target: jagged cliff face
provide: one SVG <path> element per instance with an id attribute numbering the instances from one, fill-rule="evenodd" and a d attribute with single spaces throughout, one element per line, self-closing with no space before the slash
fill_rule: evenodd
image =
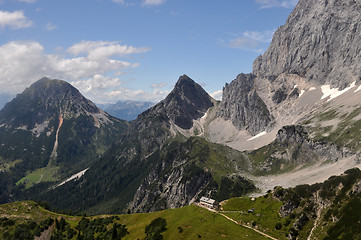
<path id="1" fill-rule="evenodd" d="M 360 44 L 361 40 L 361 14 L 361 2 L 358 0 L 321 0 L 317 1 L 309 0 L 300 0 L 296 7 L 290 15 L 285 25 L 281 26 L 275 33 L 271 44 L 267 51 L 261 56 L 256 59 L 253 65 L 253 73 L 259 77 L 273 80 L 283 73 L 288 74 L 296 74 L 318 85 L 330 84 L 334 88 L 339 88 L 343 89 L 355 81 L 359 82 L 361 75 L 361 48 Z"/>
<path id="2" fill-rule="evenodd" d="M 361 28 L 360 24 L 361 20 L 361 2 L 353 0 L 340 1 L 336 0 L 324 0 L 320 1 L 300 0 L 285 24 L 275 32 L 271 45 L 265 53 L 254 61 L 252 74 L 241 74 L 233 81 L 224 87 L 223 98 L 206 127 L 206 136 L 212 141 L 225 144 L 240 150 L 252 150 L 267 145 L 276 139 L 278 130 L 287 125 L 300 124 L 312 114 L 320 114 L 328 108 L 339 108 L 341 98 L 333 99 L 342 95 L 342 104 L 350 109 L 359 104 L 357 100 L 357 88 L 360 84 L 361 70 Z M 253 139 L 254 135 L 259 137 L 261 133 L 261 138 Z M 349 114 L 351 110 L 344 113 Z"/>
<path id="3" fill-rule="evenodd" d="M 265 130 L 272 124 L 273 118 L 262 99 L 258 95 L 254 87 L 254 82 L 255 76 L 251 74 L 239 74 L 235 80 L 228 84 L 223 89 L 223 95 L 222 100 L 217 110 L 216 116 L 231 121 L 238 130 L 246 129 L 253 135 Z"/>

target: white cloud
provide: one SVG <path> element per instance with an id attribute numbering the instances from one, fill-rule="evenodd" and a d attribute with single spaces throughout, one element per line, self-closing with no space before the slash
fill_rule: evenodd
<path id="1" fill-rule="evenodd" d="M 168 84 L 166 83 L 162 82 L 164 83 L 153 83 L 151 86 L 151 88 L 156 89 L 162 88 L 166 86 Z"/>
<path id="2" fill-rule="evenodd" d="M 166 0 L 144 0 L 142 4 L 144 6 L 151 6 L 160 5 L 166 2 Z"/>
<path id="3" fill-rule="evenodd" d="M 292 8 L 297 4 L 298 0 L 255 0 L 256 2 L 257 3 L 261 5 L 261 8 L 268 8 L 279 7 L 288 8 Z"/>
<path id="4" fill-rule="evenodd" d="M 219 91 L 216 91 L 210 94 L 210 96 L 217 100 L 222 100 L 223 91 L 221 90 L 217 90 Z"/>
<path id="5" fill-rule="evenodd" d="M 145 47 L 141 48 L 136 48 L 132 46 L 123 45 L 119 45 L 118 42 L 95 41 L 82 41 L 82 42 L 74 45 L 68 49 L 68 52 L 76 55 L 83 54 L 87 54 L 88 58 L 96 60 L 102 59 L 106 59 L 113 56 L 117 56 L 122 57 L 133 54 L 142 53 L 149 51 L 150 49 Z"/>
<path id="6" fill-rule="evenodd" d="M 12 12 L 2 11 L 0 9 L 0 27 L 4 28 L 4 27 L 8 26 L 14 29 L 26 28 L 31 26 L 32 24 L 32 22 L 26 18 L 23 12 L 24 11 L 16 11 Z"/>
<path id="7" fill-rule="evenodd" d="M 269 44 L 272 40 L 272 37 L 274 33 L 274 31 L 266 31 L 262 32 L 252 31 L 246 31 L 241 34 L 241 36 L 236 36 L 238 37 L 233 38 L 229 41 L 227 46 L 233 48 L 261 53 L 265 51 L 264 47 Z"/>
<path id="8" fill-rule="evenodd" d="M 37 0 L 17 0 L 20 2 L 33 3 L 37 2 Z"/>
<path id="9" fill-rule="evenodd" d="M 57 28 L 58 27 L 50 22 L 48 24 L 47 22 L 46 29 L 49 31 L 51 31 Z"/>
<path id="10" fill-rule="evenodd" d="M 111 0 L 116 3 L 125 4 L 125 0 Z"/>
<path id="11" fill-rule="evenodd" d="M 94 56 L 94 50 L 99 46 L 99 42 L 86 42 L 88 46 L 97 46 L 82 48 L 86 50 L 74 51 L 85 42 L 83 42 L 72 46 L 67 50 L 75 55 L 66 59 L 62 54 L 45 54 L 43 46 L 37 42 L 25 42 L 13 41 L 0 46 L 0 80 L 1 92 L 13 94 L 19 93 L 32 83 L 44 76 L 66 80 L 72 83 L 86 96 L 97 102 L 103 102 L 110 99 L 113 95 L 109 93 L 120 89 L 124 92 L 124 87 L 120 77 L 123 72 L 138 66 L 140 64 L 127 62 L 119 59 L 111 57 L 119 54 L 121 48 L 122 55 L 125 51 L 127 55 L 136 53 L 145 52 L 144 48 L 129 47 L 123 48 L 115 47 L 113 52 L 106 48 L 105 53 Z M 118 95 L 125 100 L 127 96 L 132 97 L 135 93 L 138 97 L 141 92 L 129 90 L 126 95 Z M 116 43 L 106 42 L 100 45 L 110 46 L 117 45 Z M 77 55 L 85 53 L 84 57 Z M 150 99 L 150 96 L 145 97 Z"/>
<path id="12" fill-rule="evenodd" d="M 124 1 L 126 0 L 113 0 L 111 1 L 118 4 L 122 4 L 121 5 L 126 7 L 135 6 L 136 4 L 136 3 L 130 0 Z"/>

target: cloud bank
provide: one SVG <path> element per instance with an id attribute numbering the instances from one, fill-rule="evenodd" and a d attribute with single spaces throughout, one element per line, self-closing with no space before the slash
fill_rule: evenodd
<path id="1" fill-rule="evenodd" d="M 247 31 L 243 32 L 240 36 L 237 36 L 228 41 L 227 47 L 234 48 L 249 51 L 260 53 L 263 53 L 268 45 L 272 40 L 273 34 L 274 34 L 274 30 L 270 31 L 265 31 L 261 32 L 255 31 Z"/>
<path id="2" fill-rule="evenodd" d="M 64 54 L 60 55 L 44 53 L 44 48 L 40 43 L 32 41 L 13 41 L 0 46 L 0 80 L 1 92 L 12 94 L 18 93 L 22 91 L 32 83 L 44 76 L 60 79 L 67 80 L 76 87 L 87 97 L 98 103 L 114 101 L 121 99 L 133 100 L 141 98 L 148 100 L 157 100 L 163 97 L 165 93 L 155 88 L 153 94 L 148 94 L 143 91 L 127 89 L 121 79 L 123 72 L 128 71 L 139 66 L 139 63 L 133 63 L 120 59 L 131 55 L 144 53 L 150 50 L 150 48 L 121 45 L 117 42 L 97 41 L 85 41 L 75 44 L 68 48 Z"/>
<path id="3" fill-rule="evenodd" d="M 261 5 L 261 8 L 268 8 L 279 7 L 288 8 L 292 8 L 297 4 L 298 0 L 255 0 L 256 2 L 257 3 Z"/>
<path id="4" fill-rule="evenodd" d="M 23 11 L 13 11 L 15 12 L 1 11 L 0 9 L 0 26 L 1 28 L 10 27 L 13 29 L 17 29 L 30 27 L 32 24 L 32 22 L 26 18 Z"/>

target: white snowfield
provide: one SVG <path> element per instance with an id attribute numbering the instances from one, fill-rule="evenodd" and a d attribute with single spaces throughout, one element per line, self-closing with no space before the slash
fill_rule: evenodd
<path id="1" fill-rule="evenodd" d="M 88 168 L 84 170 L 79 172 L 80 173 L 77 173 L 68 178 L 56 186 L 57 187 L 58 187 L 72 180 L 77 179 L 82 177 L 89 168 Z"/>
<path id="2" fill-rule="evenodd" d="M 262 132 L 261 132 L 253 137 L 248 139 L 247 141 L 251 141 L 258 138 L 263 136 L 267 134 L 267 133 L 268 132 L 264 131 Z"/>
<path id="3" fill-rule="evenodd" d="M 361 85 L 353 92 L 355 93 L 361 90 Z"/>
<path id="4" fill-rule="evenodd" d="M 329 97 L 331 97 L 327 100 L 329 101 L 343 94 L 356 86 L 356 82 L 352 82 L 350 86 L 340 91 L 339 90 L 338 88 L 330 88 L 330 85 L 325 85 L 321 86 L 321 88 L 323 95 L 321 98 L 321 100 L 326 98 Z"/>

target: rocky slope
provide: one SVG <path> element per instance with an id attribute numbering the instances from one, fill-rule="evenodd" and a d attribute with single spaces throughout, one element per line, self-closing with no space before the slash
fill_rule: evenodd
<path id="1" fill-rule="evenodd" d="M 163 150 L 164 154 L 160 156 L 161 160 L 159 163 L 142 182 L 128 208 L 133 212 L 142 212 L 155 211 L 161 209 L 174 208 L 184 206 L 194 202 L 204 195 L 211 197 L 219 201 L 235 196 L 240 196 L 255 190 L 254 185 L 246 179 L 241 177 L 241 173 L 248 172 L 252 165 L 246 155 L 227 147 L 210 143 L 200 138 L 191 138 L 183 143 L 178 143 L 174 142 L 165 150 Z"/>
<path id="2" fill-rule="evenodd" d="M 254 82 L 255 76 L 251 74 L 239 74 L 235 80 L 228 84 L 223 89 L 223 95 L 222 100 L 218 107 L 216 116 L 232 122 L 235 127 L 239 130 L 243 129 L 247 130 L 250 134 L 254 135 L 271 127 L 273 122 L 273 117 L 268 110 L 266 105 L 258 95 L 254 87 Z"/>
<path id="3" fill-rule="evenodd" d="M 251 150 L 267 145 L 276 139 L 278 130 L 287 125 L 300 124 L 313 114 L 320 114 L 326 108 L 334 108 L 345 93 L 355 92 L 360 85 L 361 74 L 360 69 L 361 52 L 360 43 L 361 29 L 359 25 L 361 5 L 360 1 L 350 0 L 345 1 L 331 0 L 320 1 L 300 0 L 288 18 L 286 23 L 275 32 L 271 45 L 264 54 L 260 56 L 254 61 L 252 74 L 241 74 L 233 81 L 224 87 L 223 98 L 218 108 L 213 115 L 209 115 L 205 127 L 205 136 L 211 141 L 228 145 L 239 150 Z M 349 96 L 348 106 L 359 104 L 355 97 Z"/>

